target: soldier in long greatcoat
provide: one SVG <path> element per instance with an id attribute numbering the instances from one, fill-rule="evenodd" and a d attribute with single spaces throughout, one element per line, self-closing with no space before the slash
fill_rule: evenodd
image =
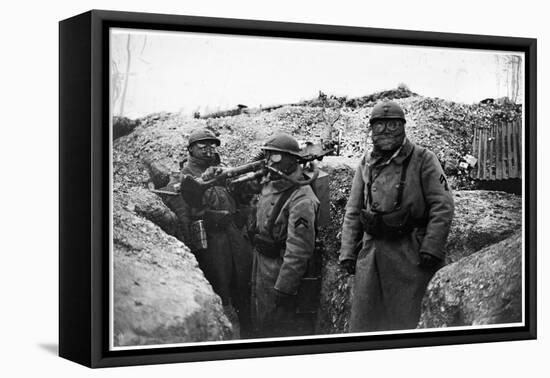
<path id="1" fill-rule="evenodd" d="M 439 161 L 433 152 L 412 143 L 406 138 L 404 112 L 398 104 L 392 101 L 384 101 L 373 108 L 370 118 L 370 126 L 372 130 L 373 152 L 363 157 L 355 173 L 343 223 L 340 262 L 349 273 L 356 273 L 352 296 L 350 332 L 374 331 L 416 328 L 420 315 L 421 301 L 430 280 L 434 274 L 442 265 L 445 256 L 444 247 L 449 231 L 454 211 L 454 204 L 451 192 Z"/>
<path id="2" fill-rule="evenodd" d="M 273 177 L 262 188 L 257 206 L 252 277 L 252 318 L 257 337 L 294 336 L 313 333 L 313 325 L 310 317 L 298 314 L 303 286 L 302 280 L 313 257 L 315 247 L 316 225 L 319 202 L 310 185 L 298 185 L 287 179 Z M 266 154 L 267 164 L 289 176 L 295 182 L 303 179 L 302 169 L 297 162 L 300 151 L 298 142 L 289 135 L 279 134 L 267 141 L 263 148 Z"/>

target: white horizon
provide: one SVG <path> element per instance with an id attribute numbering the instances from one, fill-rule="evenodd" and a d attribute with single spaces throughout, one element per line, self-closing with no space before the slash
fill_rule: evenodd
<path id="1" fill-rule="evenodd" d="M 381 91 L 395 89 L 402 82 L 413 92 L 426 97 L 435 97 L 466 104 L 476 103 L 486 98 L 498 98 L 507 96 L 508 87 L 506 69 L 506 56 L 521 56 L 518 103 L 523 103 L 524 63 L 523 53 L 349 42 L 220 35 L 182 32 L 166 32 L 123 29 L 111 29 L 111 62 L 116 62 L 118 71 L 124 73 L 127 62 L 126 45 L 130 34 L 131 64 L 123 116 L 135 118 L 162 111 L 192 115 L 196 110 L 202 114 L 231 109 L 240 104 L 253 108 L 292 103 L 316 98 L 319 92 L 340 97 L 357 98 Z M 120 104 L 116 100 L 112 105 L 113 114 L 119 114 Z M 111 64 L 111 76 L 115 72 Z"/>

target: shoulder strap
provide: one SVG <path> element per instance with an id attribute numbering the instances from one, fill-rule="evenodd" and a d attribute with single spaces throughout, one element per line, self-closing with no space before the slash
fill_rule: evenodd
<path id="1" fill-rule="evenodd" d="M 406 176 L 408 167 L 413 154 L 414 154 L 414 145 L 412 149 L 412 150 L 405 160 L 403 161 L 403 165 L 401 173 L 400 181 L 398 189 L 397 199 L 396 200 L 396 204 L 394 208 L 395 210 L 400 209 L 403 196 L 404 186 L 405 188 Z"/>
<path id="2" fill-rule="evenodd" d="M 283 206 L 288 200 L 293 193 L 295 192 L 298 187 L 296 186 L 292 186 L 286 190 L 282 193 L 274 207 L 271 215 L 269 219 L 268 218 L 267 228 L 270 237 L 273 239 L 273 228 L 275 221 L 280 213 Z"/>
<path id="3" fill-rule="evenodd" d="M 414 152 L 415 147 L 413 146 L 412 150 L 403 162 L 402 167 L 400 180 L 397 193 L 396 203 L 394 209 L 395 210 L 399 209 L 401 205 L 403 196 L 404 186 L 405 188 L 406 176 L 407 172 L 410 161 Z M 367 205 L 370 207 L 372 200 L 371 185 L 372 187 L 372 167 L 369 167 L 369 179 L 367 183 Z"/>

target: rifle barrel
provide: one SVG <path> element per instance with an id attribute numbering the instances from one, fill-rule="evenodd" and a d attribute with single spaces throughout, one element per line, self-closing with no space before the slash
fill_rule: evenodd
<path id="1" fill-rule="evenodd" d="M 207 181 L 203 182 L 204 185 L 211 185 L 221 180 L 231 178 L 242 175 L 249 172 L 255 171 L 261 169 L 265 166 L 265 162 L 262 160 L 260 161 L 256 161 L 232 168 L 227 169 L 221 174 Z"/>
<path id="2" fill-rule="evenodd" d="M 225 173 L 224 171 L 225 177 L 232 177 L 236 176 L 253 171 L 254 171 L 263 167 L 265 163 L 263 162 L 265 161 L 255 161 L 237 167 L 228 169 Z"/>

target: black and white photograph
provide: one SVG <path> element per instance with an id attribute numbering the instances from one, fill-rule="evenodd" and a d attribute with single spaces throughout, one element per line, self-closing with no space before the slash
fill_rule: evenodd
<path id="1" fill-rule="evenodd" d="M 550 266 L 548 228 L 550 168 L 548 113 L 550 31 L 543 1 L 501 2 L 414 0 L 373 1 L 249 0 L 95 0 L 6 2 L 2 30 L 2 207 L 2 333 L 0 375 L 4 377 L 207 378 L 315 378 L 404 377 L 409 378 L 538 377 L 548 370 Z"/>
<path id="2" fill-rule="evenodd" d="M 500 329 L 525 326 L 526 248 L 525 170 L 526 58 L 524 52 L 513 51 L 138 29 L 115 27 L 109 30 L 109 81 L 111 224 L 109 272 L 109 349 L 115 351 L 136 349 L 276 341 L 424 333 L 442 334 L 459 330 Z"/>

